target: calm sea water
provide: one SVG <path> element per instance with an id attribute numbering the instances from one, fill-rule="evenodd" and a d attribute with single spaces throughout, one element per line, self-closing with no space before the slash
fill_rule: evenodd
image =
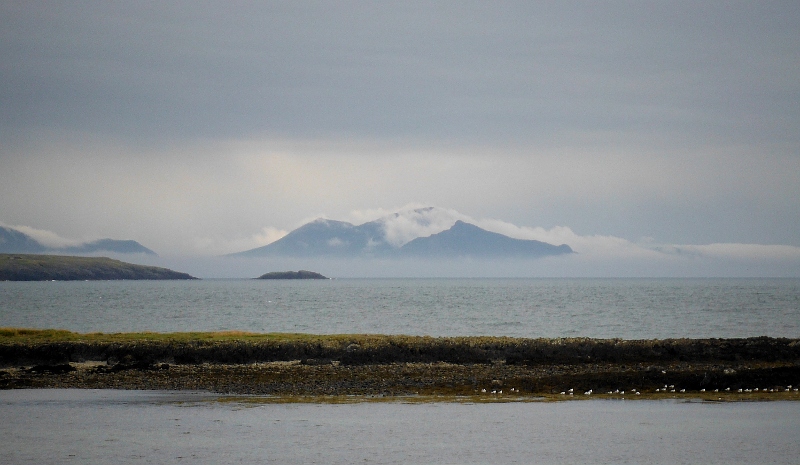
<path id="1" fill-rule="evenodd" d="M 559 463 L 716 464 L 797 463 L 800 402 L 728 403 L 724 404 L 639 401 L 597 401 L 463 405 L 458 403 L 412 404 L 397 403 L 254 405 L 242 402 L 217 402 L 212 394 L 195 393 L 74 390 L 0 391 L 0 456 L 10 464 L 69 463 L 194 463 L 454 464 Z M 800 338 L 800 279 L 340 279 L 328 281 L 267 281 L 245 280 L 69 282 L 0 282 L 0 326 L 68 329 L 81 332 L 245 330 L 259 332 L 364 333 L 436 335 L 502 335 L 522 337 L 555 337 L 570 336 L 638 338 L 783 336 Z"/>
<path id="2" fill-rule="evenodd" d="M 637 339 L 683 337 L 747 337 L 751 336 L 800 337 L 800 279 L 338 279 L 319 281 L 278 281 L 250 280 L 53 282 L 0 282 L 0 327 L 64 328 L 77 332 L 178 331 L 246 330 L 255 332 L 372 333 L 445 336 L 464 335 L 496 335 L 520 337 L 584 337 Z"/>
<path id="3" fill-rule="evenodd" d="M 723 403 L 680 403 L 672 401 L 578 401 L 554 403 L 467 404 L 445 403 L 428 404 L 370 403 L 338 405 L 324 404 L 272 404 L 250 405 L 239 402 L 216 402 L 207 394 L 117 391 L 32 390 L 26 391 L 0 391 L 0 438 L 0 450 L 5 464 L 71 463 L 90 464 L 180 463 L 203 464 L 247 463 L 308 464 L 603 464 L 752 464 L 757 463 L 796 464 L 800 451 L 797 434 L 800 429 L 800 402 Z"/>

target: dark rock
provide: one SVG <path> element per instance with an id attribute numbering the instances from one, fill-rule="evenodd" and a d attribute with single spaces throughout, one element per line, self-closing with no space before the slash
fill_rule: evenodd
<path id="1" fill-rule="evenodd" d="M 256 279 L 330 279 L 319 273 L 305 270 L 301 270 L 296 272 L 292 271 L 276 272 L 270 272 L 260 276 Z"/>
<path id="2" fill-rule="evenodd" d="M 58 364 L 56 365 L 36 365 L 26 370 L 29 373 L 40 373 L 61 374 L 76 371 L 76 368 L 68 364 Z"/>

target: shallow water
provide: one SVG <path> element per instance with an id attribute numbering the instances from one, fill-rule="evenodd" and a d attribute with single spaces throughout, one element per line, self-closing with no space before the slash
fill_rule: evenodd
<path id="1" fill-rule="evenodd" d="M 559 464 L 564 463 L 709 464 L 796 463 L 800 450 L 796 437 L 800 426 L 800 402 L 718 403 L 684 403 L 673 401 L 587 401 L 486 404 L 460 404 L 456 403 L 256 404 L 214 401 L 212 394 L 146 391 L 82 390 L 21 390 L 0 392 L 0 438 L 0 451 L 6 464 L 63 463 L 101 464 L 168 463 L 252 463 L 503 464 L 518 463 Z"/>
<path id="2" fill-rule="evenodd" d="M 486 335 L 524 337 L 582 337 L 640 339 L 682 337 L 748 337 L 753 336 L 800 337 L 800 279 L 341 279 L 320 281 L 275 281 L 253 280 L 55 282 L 0 282 L 0 326 L 67 329 L 80 332 L 179 331 L 245 330 L 254 332 L 369 333 L 450 336 Z"/>

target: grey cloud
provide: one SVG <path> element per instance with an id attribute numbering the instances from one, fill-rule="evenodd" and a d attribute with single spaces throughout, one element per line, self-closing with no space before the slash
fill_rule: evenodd
<path id="1" fill-rule="evenodd" d="M 645 235 L 670 244 L 748 243 L 800 245 L 800 79 L 800 8 L 796 2 L 529 2 L 103 2 L 0 2 L 0 220 L 59 232 L 68 237 L 134 237 L 164 253 L 207 253 L 297 227 L 300 220 L 323 213 L 339 219 L 355 208 L 386 208 L 414 202 L 446 206 L 479 218 L 499 218 L 517 225 L 572 228 L 579 235 L 603 234 L 635 241 Z"/>
<path id="2" fill-rule="evenodd" d="M 161 253 L 222 253 L 238 251 L 220 246 L 260 234 L 265 227 L 288 231 L 319 215 L 342 220 L 355 208 L 399 207 L 410 201 L 455 209 L 477 218 L 498 218 L 523 226 L 568 226 L 580 234 L 608 234 L 636 241 L 645 235 L 666 243 L 698 244 L 720 242 L 800 245 L 800 181 L 800 158 L 748 157 L 747 151 L 716 154 L 671 152 L 618 154 L 613 148 L 572 147 L 568 157 L 557 150 L 537 150 L 510 156 L 483 151 L 393 150 L 377 145 L 344 144 L 331 148 L 326 142 L 295 144 L 263 140 L 211 144 L 202 142 L 150 151 L 102 140 L 75 141 L 41 136 L 40 142 L 5 159 L 0 174 L 0 201 L 4 222 L 52 230 L 70 237 L 132 237 Z"/>
<path id="3" fill-rule="evenodd" d="M 176 2 L 156 3 L 6 3 L 2 8 L 2 124 L 7 127 L 35 125 L 115 133 L 126 138 L 237 137 L 268 133 L 292 136 L 395 137 L 489 141 L 532 140 L 589 131 L 681 138 L 790 139 L 796 142 L 798 82 L 795 78 L 800 55 L 800 12 L 794 3 L 728 3 L 716 7 L 679 2 L 608 2 L 604 3 L 462 2 L 273 2 L 261 3 Z"/>

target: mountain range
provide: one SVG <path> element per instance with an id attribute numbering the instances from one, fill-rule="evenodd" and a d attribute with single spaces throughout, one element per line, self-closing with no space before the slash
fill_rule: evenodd
<path id="1" fill-rule="evenodd" d="M 132 240 L 101 239 L 71 246 L 55 247 L 45 245 L 29 235 L 15 229 L 0 226 L 0 253 L 50 254 L 63 255 L 71 254 L 76 255 L 83 255 L 104 252 L 127 254 L 139 254 L 156 255 L 155 252 Z"/>
<path id="2" fill-rule="evenodd" d="M 422 235 L 401 243 L 391 236 L 392 227 L 399 221 L 410 223 L 419 231 L 429 227 L 432 219 L 442 218 L 432 206 L 405 214 L 399 213 L 359 225 L 328 219 L 317 219 L 292 231 L 282 238 L 268 245 L 229 255 L 241 257 L 334 257 L 347 258 L 364 257 L 387 258 L 420 257 L 443 258 L 468 257 L 485 258 L 533 258 L 574 253 L 567 244 L 555 245 L 539 241 L 518 239 L 486 230 L 458 219 L 448 228 L 428 235 Z"/>
<path id="3" fill-rule="evenodd" d="M 290 232 L 280 239 L 264 246 L 228 255 L 240 257 L 355 258 L 450 258 L 463 257 L 486 258 L 535 258 L 574 253 L 568 244 L 555 245 L 535 240 L 518 239 L 483 229 L 464 220 L 469 218 L 454 211 L 432 207 L 405 210 L 359 225 L 347 222 L 321 218 L 308 223 Z M 157 255 L 153 251 L 133 240 L 102 239 L 68 246 L 49 245 L 22 231 L 0 225 L 0 253 L 68 255 L 90 255 L 100 253 L 136 254 Z"/>

